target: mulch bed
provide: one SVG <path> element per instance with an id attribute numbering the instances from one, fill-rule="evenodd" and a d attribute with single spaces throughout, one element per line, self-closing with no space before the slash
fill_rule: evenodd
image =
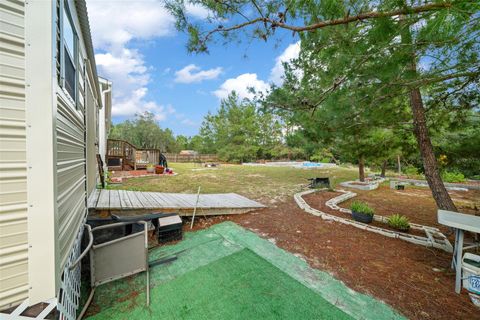
<path id="1" fill-rule="evenodd" d="M 338 205 L 344 208 L 349 208 L 352 202 L 357 200 L 367 202 L 379 215 L 388 216 L 397 213 L 407 216 L 411 222 L 419 224 L 437 227 L 443 231 L 447 231 L 447 228 L 439 224 L 437 220 L 437 209 L 430 190 L 426 188 L 415 188 L 407 186 L 405 190 L 393 190 L 384 185 L 373 191 L 351 190 L 358 195 Z M 459 211 L 470 214 L 480 215 L 480 190 L 471 190 L 467 191 L 449 191 L 449 193 L 456 204 Z"/>
<path id="2" fill-rule="evenodd" d="M 274 240 L 278 246 L 293 253 L 302 255 L 312 267 L 329 272 L 355 290 L 371 295 L 388 303 L 407 317 L 413 319 L 480 319 L 480 311 L 470 301 L 465 291 L 459 295 L 454 293 L 454 272 L 450 269 L 451 255 L 440 250 L 427 248 L 396 239 L 393 239 L 338 223 L 325 221 L 298 208 L 292 198 L 278 206 L 256 211 L 249 214 L 203 218 L 196 218 L 194 230 L 202 229 L 223 221 L 231 220 L 255 232 L 265 238 Z M 392 211 L 401 213 L 416 212 L 413 222 L 436 226 L 436 210 L 433 200 L 412 201 L 410 197 L 399 195 L 386 200 L 396 204 Z M 379 207 L 386 206 L 381 197 L 372 199 L 365 196 L 369 203 L 382 215 L 388 215 Z M 326 192 L 313 195 L 307 200 L 317 202 L 320 207 L 331 195 Z M 185 231 L 190 231 L 189 225 L 185 224 Z M 362 197 L 364 192 L 354 190 Z M 365 191 L 370 194 L 376 191 Z"/>
<path id="3" fill-rule="evenodd" d="M 313 208 L 332 215 L 343 218 L 354 220 L 350 214 L 342 212 L 338 210 L 334 210 L 324 204 L 326 201 L 333 198 L 343 194 L 344 193 L 338 192 L 326 191 L 322 191 L 320 195 L 318 193 L 314 193 L 303 196 L 303 199 Z M 401 231 L 397 229 L 391 227 L 386 223 L 381 222 L 373 220 L 369 225 L 397 232 L 401 232 L 406 233 L 413 235 L 422 237 L 426 237 L 424 230 L 411 229 L 408 231 Z M 343 208 L 348 208 L 343 205 L 343 202 L 338 205 Z M 383 215 L 383 213 L 375 211 L 375 214 Z M 354 197 L 352 201 L 357 199 Z"/>

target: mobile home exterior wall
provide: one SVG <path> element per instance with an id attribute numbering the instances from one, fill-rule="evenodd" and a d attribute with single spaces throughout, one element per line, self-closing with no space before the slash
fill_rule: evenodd
<path id="1" fill-rule="evenodd" d="M 25 83 L 24 10 L 24 2 L 15 0 L 1 0 L 0 5 L 0 145 L 0 309 L 19 303 L 28 296 L 28 259 L 27 216 L 27 176 L 26 153 Z"/>
<path id="2" fill-rule="evenodd" d="M 93 110 L 94 115 L 101 106 L 100 90 L 96 71 L 86 8 L 85 0 L 30 1 L 2 0 L 0 4 L 0 245 L 0 310 L 16 305 L 28 298 L 29 305 L 55 298 L 59 292 L 63 272 L 78 250 L 79 237 L 87 212 L 87 167 L 96 166 L 87 156 L 87 136 L 94 137 L 97 132 L 87 132 L 87 111 Z M 67 20 L 73 30 L 74 48 L 70 61 L 74 60 L 74 72 L 66 73 L 65 56 L 70 53 L 65 46 L 63 28 Z"/>
<path id="3" fill-rule="evenodd" d="M 77 35 L 78 50 L 77 71 L 77 83 L 76 102 L 69 96 L 67 90 L 57 82 L 57 94 L 56 139 L 57 145 L 56 158 L 57 168 L 56 172 L 57 186 L 58 223 L 59 233 L 60 267 L 64 267 L 76 236 L 86 214 L 86 184 L 87 180 L 86 173 L 87 160 L 86 155 L 86 108 L 95 110 L 94 102 L 90 101 L 91 105 L 86 106 L 86 91 L 90 81 L 85 71 L 87 68 L 85 60 L 86 56 L 86 51 L 77 11 L 73 1 L 65 1 L 59 10 L 69 11 L 72 24 Z M 63 21 L 64 26 L 68 21 Z M 61 74 L 58 78 L 62 78 Z"/>
<path id="4" fill-rule="evenodd" d="M 86 136 L 86 143 L 87 173 L 87 194 L 89 194 L 96 188 L 97 180 L 97 174 L 98 172 L 96 164 L 96 155 L 98 152 L 98 109 L 94 96 L 93 89 L 87 86 L 86 95 L 86 99 L 87 103 L 91 106 L 96 106 L 93 108 L 87 108 L 86 113 L 86 123 L 87 127 Z"/>

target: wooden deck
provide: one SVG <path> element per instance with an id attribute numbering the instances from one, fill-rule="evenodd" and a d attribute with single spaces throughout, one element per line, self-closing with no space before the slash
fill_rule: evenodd
<path id="1" fill-rule="evenodd" d="M 197 194 L 168 193 L 115 190 L 96 189 L 90 195 L 88 201 L 88 206 L 91 214 L 104 212 L 113 213 L 131 214 L 149 212 L 178 212 L 179 215 L 186 216 L 192 215 L 197 199 Z M 197 209 L 197 215 L 241 214 L 256 209 L 265 207 L 264 205 L 237 194 L 233 193 L 226 193 L 224 194 L 200 194 Z"/>

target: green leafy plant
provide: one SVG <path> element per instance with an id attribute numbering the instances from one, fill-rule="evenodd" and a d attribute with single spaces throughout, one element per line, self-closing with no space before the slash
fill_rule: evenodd
<path id="1" fill-rule="evenodd" d="M 409 176 L 414 176 L 419 174 L 419 172 L 417 168 L 413 166 L 409 166 L 404 169 L 405 174 Z"/>
<path id="2" fill-rule="evenodd" d="M 354 201 L 351 205 L 350 209 L 355 212 L 363 214 L 372 216 L 374 215 L 374 211 L 373 208 L 369 207 L 365 202 L 358 201 Z"/>
<path id="3" fill-rule="evenodd" d="M 410 225 L 409 221 L 407 217 L 399 214 L 394 214 L 389 217 L 388 218 L 387 222 L 389 226 L 395 229 L 403 231 L 407 231 L 410 229 Z"/>
<path id="4" fill-rule="evenodd" d="M 107 184 L 111 182 L 111 179 L 113 175 L 111 171 L 107 171 L 106 174 L 106 180 Z"/>
<path id="5" fill-rule="evenodd" d="M 310 160 L 315 162 L 330 163 L 334 158 L 334 157 L 331 151 L 325 148 L 318 150 L 310 157 Z"/>
<path id="6" fill-rule="evenodd" d="M 460 172 L 456 171 L 445 171 L 441 174 L 444 182 L 448 182 L 452 183 L 459 182 L 463 182 L 466 180 L 464 175 Z"/>

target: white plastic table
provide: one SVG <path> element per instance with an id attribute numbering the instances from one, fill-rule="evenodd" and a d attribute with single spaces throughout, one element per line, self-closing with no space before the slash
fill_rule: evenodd
<path id="1" fill-rule="evenodd" d="M 455 229 L 455 242 L 453 260 L 453 265 L 456 271 L 455 292 L 460 294 L 462 282 L 462 252 L 464 248 L 464 231 L 467 231 L 480 234 L 480 217 L 444 210 L 438 210 L 438 222 L 444 225 Z"/>

